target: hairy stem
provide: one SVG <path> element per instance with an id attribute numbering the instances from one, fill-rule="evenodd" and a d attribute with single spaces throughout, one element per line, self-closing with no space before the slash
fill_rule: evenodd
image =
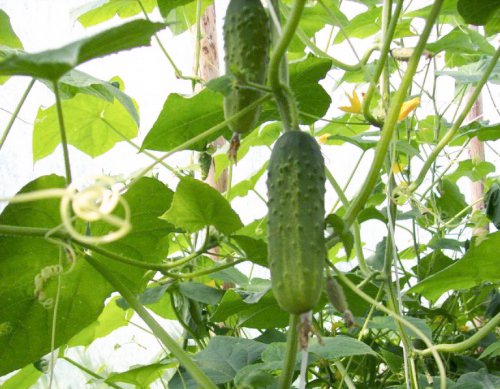
<path id="1" fill-rule="evenodd" d="M 291 386 L 292 378 L 294 371 L 295 362 L 298 346 L 299 317 L 299 315 L 295 314 L 290 314 L 289 325 L 289 331 L 287 337 L 287 342 L 285 354 L 285 357 L 283 361 L 283 365 L 279 379 L 278 389 L 289 389 Z"/>

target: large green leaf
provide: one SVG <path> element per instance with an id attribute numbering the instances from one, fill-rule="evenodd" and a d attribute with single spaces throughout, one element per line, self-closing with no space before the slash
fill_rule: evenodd
<path id="1" fill-rule="evenodd" d="M 0 62 L 0 75 L 24 75 L 51 80 L 55 81 L 71 69 L 89 60 L 137 47 L 150 45 L 151 36 L 158 31 L 166 27 L 165 23 L 155 23 L 145 20 L 136 20 L 117 27 L 111 28 L 93 36 L 79 40 L 57 49 L 48 50 L 35 54 L 19 53 L 8 56 L 4 61 Z"/>
<path id="2" fill-rule="evenodd" d="M 141 148 L 146 149 L 162 151 L 169 151 L 200 134 L 224 120 L 223 105 L 222 107 L 223 100 L 222 96 L 208 89 L 205 89 L 192 97 L 187 98 L 175 93 L 169 95 L 156 121 L 144 140 Z M 222 135 L 229 138 L 231 133 L 226 126 L 225 128 L 188 147 L 188 149 L 195 150 L 205 150 L 206 144 Z"/>
<path id="3" fill-rule="evenodd" d="M 0 323 L 5 333 L 0 338 L 0 376 L 37 360 L 50 351 L 53 310 L 44 308 L 34 295 L 34 278 L 43 268 L 59 263 L 59 248 L 43 238 L 0 235 L 0 319 Z M 140 260 L 162 261 L 168 251 L 163 237 L 173 228 L 159 217 L 169 206 L 171 195 L 163 184 L 153 178 L 144 178 L 132 187 L 123 196 L 129 205 L 134 225 L 131 233 L 117 242 L 105 245 L 106 249 Z M 83 259 L 77 259 L 72 271 L 61 276 L 61 290 L 56 325 L 55 346 L 59 347 L 97 319 L 104 307 L 104 301 L 114 289 Z M 20 204 L 9 204 L 0 217 L 0 224 L 27 227 L 53 228 L 61 224 L 58 199 L 48 199 Z M 102 261 L 133 290 L 137 290 L 145 270 L 101 259 Z M 65 187 L 65 178 L 53 175 L 40 178 L 23 187 L 22 193 L 45 189 Z M 44 282 L 44 291 L 48 298 L 54 298 L 57 290 L 57 276 Z M 100 223 L 94 223 L 89 230 L 95 236 L 109 231 L 110 227 Z M 86 227 L 79 222 L 76 226 L 82 233 Z"/>
<path id="4" fill-rule="evenodd" d="M 213 383 L 218 384 L 222 384 L 231 381 L 239 370 L 259 359 L 261 354 L 268 345 L 248 339 L 222 336 L 217 336 L 210 339 L 206 348 L 192 357 L 195 362 Z M 169 389 L 196 389 L 198 386 L 192 378 L 182 367 L 180 373 L 178 372 L 169 382 Z"/>
<path id="5" fill-rule="evenodd" d="M 243 226 L 239 217 L 231 207 L 225 198 L 215 189 L 205 183 L 190 177 L 182 177 L 177 187 L 171 208 L 161 217 L 177 226 L 191 232 L 195 232 L 206 226 L 213 226 L 218 230 L 225 234 L 231 234 Z"/>
<path id="6" fill-rule="evenodd" d="M 500 268 L 498 265 L 498 248 L 500 244 L 500 231 L 492 234 L 487 235 L 486 239 L 478 245 L 472 244 L 472 246 L 461 259 L 455 262 L 443 270 L 427 278 L 410 289 L 409 292 L 414 293 L 420 293 L 431 300 L 435 300 L 445 292 L 452 289 L 458 290 L 467 289 L 488 282 L 498 282 L 500 279 Z"/>
<path id="7" fill-rule="evenodd" d="M 500 3 L 496 0 L 458 0 L 457 5 L 457 10 L 467 23 L 475 25 L 487 25 L 498 28 L 500 21 Z"/>
<path id="8" fill-rule="evenodd" d="M 13 30 L 11 25 L 9 16 L 2 10 L 0 8 L 0 46 L 6 46 L 14 48 L 23 48 L 22 44 L 17 36 Z M 10 77 L 6 76 L 0 76 L 0 86 Z M 0 52 L 0 61 L 3 56 Z"/>
<path id="9" fill-rule="evenodd" d="M 487 369 L 483 368 L 476 372 L 470 372 L 463 375 L 457 380 L 457 384 L 461 385 L 459 389 L 465 388 L 470 389 L 495 389 L 500 387 L 500 377 L 495 375 L 489 374 Z"/>
<path id="10" fill-rule="evenodd" d="M 398 327 L 395 321 L 392 317 L 386 316 L 374 316 L 370 321 L 367 326 L 367 328 L 386 329 L 390 329 L 398 333 Z M 424 319 L 417 318 L 409 316 L 404 316 L 404 320 L 405 319 L 412 324 L 422 332 L 429 338 L 433 337 L 432 336 L 432 332 L 430 328 Z M 356 318 L 355 320 L 359 325 L 363 325 L 364 321 L 364 318 Z M 418 337 L 418 335 L 411 330 L 407 329 L 408 333 L 412 336 Z"/>
<path id="11" fill-rule="evenodd" d="M 95 0 L 72 11 L 73 17 L 78 17 L 78 21 L 85 27 L 92 26 L 101 23 L 110 19 L 117 15 L 121 18 L 125 18 L 130 17 L 142 12 L 138 0 Z M 150 12 L 156 7 L 156 0 L 140 0 L 146 12 Z"/>
<path id="12" fill-rule="evenodd" d="M 67 139 L 68 143 L 92 157 L 101 155 L 108 151 L 117 143 L 126 139 L 132 139 L 138 135 L 138 125 L 119 101 L 109 102 L 93 96 L 78 93 L 74 98 L 61 102 Z M 39 108 L 33 131 L 33 159 L 37 161 L 51 154 L 59 144 L 61 140 L 60 135 L 57 107 L 54 105 L 44 110 Z"/>

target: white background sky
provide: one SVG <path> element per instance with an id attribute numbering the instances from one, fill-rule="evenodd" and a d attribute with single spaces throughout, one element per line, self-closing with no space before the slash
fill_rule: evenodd
<path id="1" fill-rule="evenodd" d="M 155 121 L 169 93 L 191 94 L 191 82 L 176 79 L 172 68 L 154 41 L 152 46 L 119 53 L 83 64 L 77 68 L 105 81 L 117 75 L 125 82 L 125 92 L 135 99 L 139 105 L 141 122 L 139 138 L 134 141 L 139 145 Z M 71 16 L 71 10 L 90 1 L 83 0 L 0 0 L 0 6 L 10 17 L 13 28 L 28 52 L 36 52 L 60 46 L 123 22 L 119 17 L 98 26 L 85 29 Z M 13 195 L 24 185 L 39 176 L 54 173 L 65 175 L 61 147 L 57 148 L 54 154 L 33 164 L 31 145 L 33 125 L 39 107 L 48 107 L 54 103 L 53 94 L 46 86 L 36 83 L 22 109 L 5 144 L 0 152 L 0 197 Z M 106 365 L 105 371 L 121 371 L 136 363 L 144 364 L 155 361 L 161 349 L 154 338 L 131 326 L 119 330 L 109 339 L 96 341 L 85 353 L 82 349 L 70 351 L 71 357 L 96 372 L 102 365 Z M 138 155 L 127 143 L 121 142 L 105 155 L 93 159 L 70 146 L 71 167 L 74 178 L 90 174 L 128 174 L 150 163 L 149 157 Z M 193 39 L 189 32 L 173 37 L 166 28 L 159 35 L 167 50 L 183 73 L 187 75 L 192 74 L 193 52 Z M 354 146 L 346 145 L 341 147 L 329 146 L 322 148 L 327 162 L 336 179 L 343 185 L 360 153 Z M 0 132 L 6 127 L 11 115 L 5 111 L 13 112 L 30 80 L 26 77 L 13 77 L 0 88 Z M 270 153 L 266 148 L 253 150 L 235 169 L 233 176 L 235 182 L 246 178 L 259 169 Z M 250 194 L 247 198 L 234 200 L 232 204 L 245 223 L 265 214 L 265 206 L 257 197 Z M 56 388 L 81 388 L 87 377 L 63 361 L 57 363 L 58 380 Z M 363 224 L 362 237 L 371 250 L 386 232 L 377 222 Z M 352 198 L 365 176 L 371 162 L 372 152 L 367 152 L 356 176 L 347 193 L 348 198 Z M 328 116 L 339 116 L 338 106 L 347 105 L 343 89 L 339 88 L 333 95 L 333 102 Z M 438 104 L 449 101 L 453 88 L 453 81 L 443 81 L 437 91 Z M 220 30 L 222 25 L 222 16 L 229 0 L 216 0 L 220 50 L 219 59 L 223 58 Z M 334 56 L 350 63 L 355 63 L 355 58 L 345 44 L 335 50 Z M 332 71 L 322 84 L 330 94 L 341 72 Z M 354 39 L 355 46 L 360 54 L 373 43 L 371 38 L 363 41 Z M 190 152 L 168 159 L 172 165 L 188 163 Z M 364 8 L 354 3 L 346 2 L 350 6 L 342 10 L 350 17 Z M 491 103 L 485 98 L 486 119 L 495 117 Z M 327 197 L 327 210 L 337 200 L 330 188 Z M 169 173 L 162 173 L 161 177 L 168 185 L 176 185 Z M 404 248 L 410 245 L 407 235 L 400 238 L 397 246 Z M 257 187 L 260 193 L 266 194 L 265 180 L 261 179 Z M 488 160 L 498 166 L 498 156 L 488 152 Z M 162 20 L 157 9 L 150 15 L 153 20 Z M 325 43 L 324 34 L 320 34 L 317 40 L 321 48 Z M 424 98 L 419 113 L 423 113 L 428 103 Z M 419 0 L 419 6 L 432 2 Z M 148 349 L 136 346 L 136 340 Z M 115 343 L 123 346 L 114 350 Z M 349 93 L 353 86 L 347 85 Z M 162 387 L 154 384 L 152 388 Z M 497 98 L 498 90 L 494 89 Z"/>

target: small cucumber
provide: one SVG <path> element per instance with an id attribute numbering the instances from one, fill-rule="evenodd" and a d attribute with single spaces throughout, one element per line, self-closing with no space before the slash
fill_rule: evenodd
<path id="1" fill-rule="evenodd" d="M 289 313 L 298 314 L 310 311 L 319 301 L 322 289 L 323 266 L 327 254 L 324 235 L 325 168 L 323 156 L 315 139 L 307 133 L 299 131 L 289 131 L 280 137 L 274 146 L 269 164 L 267 185 L 268 189 L 268 258 L 271 274 L 272 290 L 281 308 Z"/>
<path id="2" fill-rule="evenodd" d="M 269 20 L 260 0 L 231 0 L 227 9 L 223 30 L 224 34 L 226 73 L 231 73 L 249 82 L 265 86 L 269 62 L 270 32 Z M 235 114 L 262 96 L 261 91 L 235 85 L 225 97 L 224 102 L 224 111 L 226 119 Z M 228 125 L 232 131 L 240 134 L 255 129 L 260 113 L 260 106 Z"/>

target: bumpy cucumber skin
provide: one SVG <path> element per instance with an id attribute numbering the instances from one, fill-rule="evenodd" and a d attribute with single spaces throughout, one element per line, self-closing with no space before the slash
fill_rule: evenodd
<path id="1" fill-rule="evenodd" d="M 273 149 L 268 170 L 268 204 L 269 208 L 268 221 L 268 261 L 271 273 L 272 290 L 281 308 L 289 313 L 298 314 L 310 311 L 319 301 L 321 294 L 324 261 L 327 255 L 324 234 L 325 169 L 323 156 L 315 139 L 308 134 L 300 131 L 289 131 L 279 138 Z"/>
<path id="2" fill-rule="evenodd" d="M 224 35 L 226 73 L 234 73 L 238 75 L 244 75 L 247 81 L 262 85 L 266 82 L 267 72 L 269 64 L 270 32 L 269 20 L 260 0 L 231 0 L 227 10 L 223 29 Z M 224 98 L 224 109 L 225 117 L 228 118 L 263 96 L 261 91 L 245 88 L 232 88 L 231 92 Z M 244 133 L 255 128 L 260 114 L 260 106 L 228 125 L 235 133 Z"/>

